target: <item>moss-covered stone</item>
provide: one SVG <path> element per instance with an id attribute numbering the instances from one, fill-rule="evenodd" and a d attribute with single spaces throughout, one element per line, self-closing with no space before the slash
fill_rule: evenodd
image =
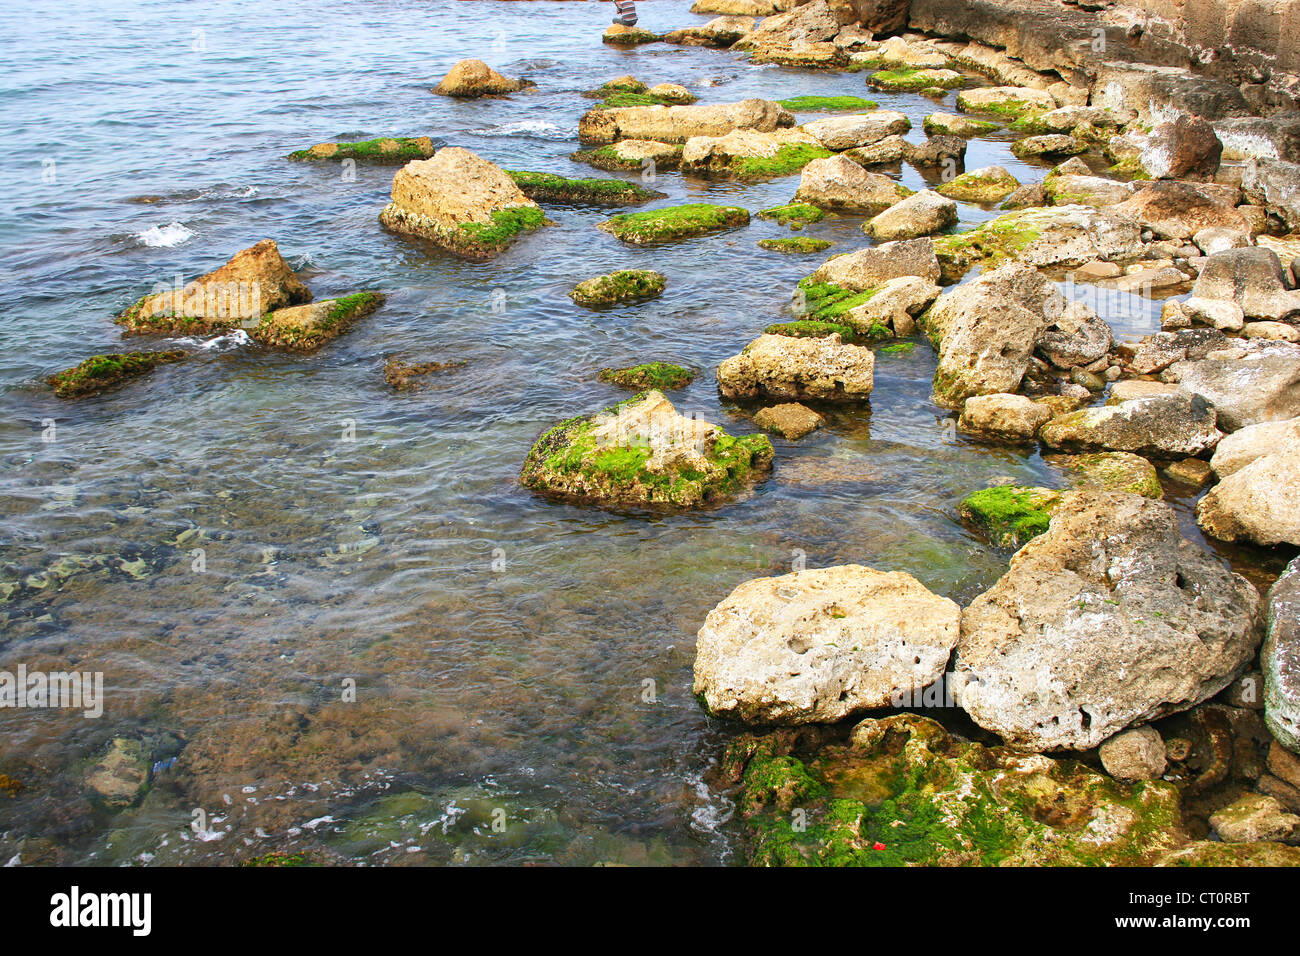
<path id="1" fill-rule="evenodd" d="M 995 131 L 1000 128 L 999 123 L 953 114 L 937 113 L 926 116 L 923 121 L 923 129 L 928 137 L 943 135 L 953 135 L 969 138 L 981 136 Z"/>
<path id="2" fill-rule="evenodd" d="M 573 161 L 587 164 L 605 171 L 619 172 L 638 171 L 643 170 L 646 160 L 641 156 L 629 157 L 619 150 L 619 144 L 615 143 L 588 150 L 577 150 L 568 157 Z M 657 170 L 671 171 L 680 168 L 682 153 L 684 148 L 682 144 L 663 144 L 663 149 L 656 152 L 653 158 Z"/>
<path id="3" fill-rule="evenodd" d="M 619 179 L 589 178 L 569 178 L 549 173 L 530 171 L 505 170 L 525 195 L 537 202 L 570 203 L 609 206 L 640 205 L 653 199 L 663 198 L 666 194 L 645 188 L 637 184 Z"/>
<path id="4" fill-rule="evenodd" d="M 794 229 L 801 229 L 804 224 L 821 221 L 827 214 L 821 209 L 808 203 L 790 203 L 784 205 L 763 210 L 758 213 L 761 218 L 773 220 L 779 224 Z"/>
<path id="5" fill-rule="evenodd" d="M 878 103 L 869 99 L 850 95 L 828 96 L 807 95 L 778 100 L 779 105 L 792 112 L 870 111 L 878 108 Z"/>
<path id="6" fill-rule="evenodd" d="M 599 228 L 628 243 L 639 245 L 675 241 L 722 231 L 747 225 L 749 221 L 749 212 L 743 208 L 702 203 L 696 203 L 642 212 L 618 215 L 599 224 Z"/>
<path id="7" fill-rule="evenodd" d="M 618 93 L 645 93 L 649 88 L 647 84 L 630 75 L 625 75 L 606 82 L 594 90 L 585 91 L 582 95 L 588 98 L 601 100 Z"/>
<path id="8" fill-rule="evenodd" d="M 622 270 L 580 282 L 569 294 L 577 304 L 592 308 L 606 307 L 627 302 L 639 301 L 656 297 L 664 291 L 666 280 L 662 274 L 652 270 Z"/>
<path id="9" fill-rule="evenodd" d="M 305 867 L 311 865 L 303 854 L 295 854 L 279 852 L 272 852 L 252 857 L 239 864 L 244 867 L 271 868 L 288 868 Z"/>
<path id="10" fill-rule="evenodd" d="M 602 369 L 598 376 L 600 381 L 623 388 L 639 392 L 651 389 L 662 391 L 680 389 L 690 384 L 696 375 L 693 371 L 677 365 L 658 361 L 619 369 L 610 368 Z"/>
<path id="11" fill-rule="evenodd" d="M 180 349 L 168 350 L 102 354 L 93 356 L 70 368 L 49 377 L 47 383 L 58 397 L 71 399 L 83 397 L 107 391 L 150 372 L 160 364 L 180 361 L 186 357 L 186 353 Z"/>
<path id="12" fill-rule="evenodd" d="M 964 173 L 937 187 L 936 191 L 942 195 L 952 199 L 986 203 L 997 202 L 1016 190 L 1021 184 L 1010 173 L 1000 167 L 991 167 Z"/>
<path id="13" fill-rule="evenodd" d="M 356 142 L 327 142 L 290 153 L 287 158 L 296 161 L 339 161 L 350 159 L 358 163 L 388 165 L 402 165 L 413 160 L 430 158 L 436 149 L 429 136 L 412 138 L 388 137 Z"/>
<path id="14" fill-rule="evenodd" d="M 759 241 L 758 245 L 765 250 L 789 254 L 804 254 L 822 252 L 833 245 L 833 241 L 806 237 L 787 237 L 789 238 L 765 239 Z"/>
<path id="15" fill-rule="evenodd" d="M 466 362 L 459 360 L 444 362 L 432 361 L 413 363 L 394 357 L 385 362 L 383 373 L 386 384 L 398 391 L 415 391 L 424 386 L 423 379 L 430 375 L 463 367 Z"/>
<path id="16" fill-rule="evenodd" d="M 1266 841 L 1250 843 L 1227 843 L 1207 840 L 1189 844 L 1163 856 L 1156 862 L 1156 866 L 1169 867 L 1300 867 L 1300 847 L 1289 846 L 1281 843 Z"/>
<path id="17" fill-rule="evenodd" d="M 520 483 L 537 493 L 562 500 L 611 508 L 685 509 L 730 498 L 766 475 L 774 456 L 770 440 L 765 435 L 731 436 L 712 424 L 679 415 L 661 392 L 651 389 L 590 417 L 574 417 L 542 433 L 531 449 L 521 472 Z"/>
<path id="18" fill-rule="evenodd" d="M 614 108 L 662 105 L 685 105 L 695 102 L 698 98 L 692 95 L 679 95 L 666 96 L 647 91 L 637 91 L 624 90 L 610 92 L 596 108 Z"/>
<path id="19" fill-rule="evenodd" d="M 898 342 L 879 348 L 879 354 L 911 354 L 915 348 L 915 343 L 911 342 Z"/>
<path id="20" fill-rule="evenodd" d="M 1176 787 L 1160 780 L 1125 786 L 1078 763 L 971 743 L 950 735 L 935 721 L 908 713 L 859 723 L 847 745 L 826 745 L 802 760 L 781 746 L 757 746 L 741 737 L 733 746 L 752 750 L 741 777 L 736 805 L 744 826 L 746 858 L 752 866 L 851 866 L 1148 865 L 1186 841 Z"/>
<path id="21" fill-rule="evenodd" d="M 839 321 L 856 307 L 864 304 L 874 297 L 879 289 L 873 287 L 862 291 L 854 291 L 831 283 L 814 281 L 814 277 L 810 276 L 799 281 L 796 296 L 795 312 L 806 319 L 828 321 Z"/>
<path id="22" fill-rule="evenodd" d="M 937 237 L 932 243 L 945 279 L 954 280 L 962 275 L 977 261 L 991 268 L 1004 261 L 1017 259 L 1017 254 L 1043 235 L 1031 218 L 1022 216 L 1019 212 L 1011 212 L 982 224 L 974 230 Z"/>
<path id="23" fill-rule="evenodd" d="M 843 343 L 852 343 L 856 330 L 848 324 L 817 320 L 798 320 L 790 322 L 768 325 L 764 330 L 766 334 L 783 335 L 804 338 L 823 338 L 832 334 L 839 334 Z"/>
<path id="24" fill-rule="evenodd" d="M 335 299 L 277 310 L 264 316 L 256 327 L 249 332 L 251 338 L 263 345 L 295 351 L 311 351 L 341 335 L 359 319 L 376 311 L 385 302 L 385 295 L 377 292 L 360 292 Z"/>
<path id="25" fill-rule="evenodd" d="M 536 206 L 514 206 L 492 211 L 487 223 L 469 222 L 449 226 L 420 215 L 409 213 L 392 202 L 380 213 L 381 224 L 400 233 L 426 240 L 454 255 L 475 261 L 485 261 L 495 257 L 508 249 L 511 244 L 523 234 L 537 229 L 548 223 L 544 212 Z"/>
<path id="26" fill-rule="evenodd" d="M 943 69 L 921 69 L 904 67 L 876 72 L 867 79 L 868 84 L 879 89 L 896 92 L 911 92 L 929 90 L 945 91 L 959 88 L 965 85 L 965 78 L 955 71 Z"/>
<path id="27" fill-rule="evenodd" d="M 1060 501 L 1060 493 L 1045 488 L 1003 485 L 978 490 L 962 500 L 958 510 L 962 519 L 977 528 L 998 546 L 1018 549 L 1028 541 L 1047 530 L 1052 512 Z"/>
<path id="28" fill-rule="evenodd" d="M 1163 491 L 1156 468 L 1146 458 L 1127 452 L 1103 452 L 1077 455 L 1051 455 L 1044 458 L 1048 463 L 1066 469 L 1074 486 L 1126 492 L 1156 499 L 1163 498 Z"/>
<path id="29" fill-rule="evenodd" d="M 780 146 L 772 156 L 735 157 L 729 164 L 729 171 L 738 178 L 753 179 L 791 175 L 798 172 L 812 160 L 833 156 L 834 152 L 818 145 L 803 143 L 787 143 Z"/>

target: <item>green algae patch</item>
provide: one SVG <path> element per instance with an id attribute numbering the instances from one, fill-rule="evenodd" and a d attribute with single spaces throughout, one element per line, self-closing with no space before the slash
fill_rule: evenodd
<path id="1" fill-rule="evenodd" d="M 1066 469 L 1073 485 L 1080 487 L 1119 491 L 1135 494 L 1154 499 L 1162 499 L 1163 491 L 1156 468 L 1147 460 L 1138 455 L 1126 452 L 1103 452 L 1077 455 L 1049 455 L 1044 459 L 1047 463 Z"/>
<path id="2" fill-rule="evenodd" d="M 767 239 L 759 240 L 758 245 L 765 250 L 789 254 L 804 254 L 822 252 L 833 245 L 833 241 L 806 237 L 789 237 L 785 238 Z"/>
<path id="3" fill-rule="evenodd" d="M 342 334 L 358 320 L 376 311 L 384 302 L 386 297 L 380 292 L 360 292 L 334 299 L 276 310 L 262 317 L 258 325 L 248 333 L 252 339 L 266 346 L 301 352 L 312 351 Z"/>
<path id="4" fill-rule="evenodd" d="M 868 84 L 879 89 L 894 92 L 913 92 L 931 89 L 943 91 L 959 88 L 965 84 L 965 79 L 954 71 L 913 68 L 899 68 L 879 71 L 867 78 Z"/>
<path id="5" fill-rule="evenodd" d="M 146 375 L 159 365 L 183 360 L 187 355 L 182 349 L 101 354 L 90 357 L 73 367 L 46 378 L 47 383 L 58 397 L 72 399 L 93 395 L 118 387 L 129 381 Z"/>
<path id="6" fill-rule="evenodd" d="M 915 344 L 911 342 L 899 342 L 880 348 L 878 351 L 883 354 L 911 354 L 914 350 Z"/>
<path id="7" fill-rule="evenodd" d="M 1019 252 L 1041 237 L 1041 232 L 1032 219 L 1019 210 L 988 221 L 971 231 L 940 236 L 933 240 L 933 249 L 939 261 L 945 279 L 958 279 L 976 262 L 986 263 L 990 268 L 1005 261 L 1017 259 Z"/>
<path id="8" fill-rule="evenodd" d="M 695 372 L 677 365 L 658 361 L 619 369 L 610 368 L 602 369 L 597 378 L 602 382 L 638 392 L 650 389 L 665 391 L 679 389 L 689 385 L 695 378 Z"/>
<path id="9" fill-rule="evenodd" d="M 1208 840 L 1193 843 L 1167 854 L 1156 862 L 1157 867 L 1230 867 L 1251 866 L 1274 867 L 1300 867 L 1300 847 L 1289 846 L 1278 842 L 1263 841 L 1251 843 L 1226 843 Z"/>
<path id="10" fill-rule="evenodd" d="M 542 433 L 532 447 L 521 470 L 520 483 L 538 494 L 567 502 L 618 509 L 682 510 L 730 499 L 767 475 L 774 455 L 771 442 L 764 434 L 733 437 L 715 425 L 678 414 L 662 392 L 650 389 L 592 416 L 571 418 Z"/>
<path id="11" fill-rule="evenodd" d="M 621 90 L 609 93 L 595 108 L 600 109 L 662 105 L 666 106 L 675 105 L 687 105 L 695 102 L 698 98 L 693 95 L 681 96 L 665 96 L 644 91 Z"/>
<path id="12" fill-rule="evenodd" d="M 583 97 L 602 100 L 619 93 L 645 93 L 649 88 L 647 84 L 630 76 L 623 76 L 607 82 L 598 88 L 583 93 Z"/>
<path id="13" fill-rule="evenodd" d="M 779 105 L 792 112 L 870 111 L 878 108 L 878 103 L 869 99 L 850 95 L 824 96 L 807 95 L 778 100 Z"/>
<path id="14" fill-rule="evenodd" d="M 793 229 L 800 229 L 805 224 L 821 221 L 827 214 L 821 209 L 808 203 L 791 203 L 771 208 L 758 212 L 759 217 L 776 221 L 779 225 L 788 226 Z"/>
<path id="15" fill-rule="evenodd" d="M 402 165 L 410 161 L 429 158 L 435 153 L 435 146 L 428 136 L 410 138 L 388 137 L 356 142 L 333 142 L 317 144 L 309 148 L 290 153 L 287 158 L 294 161 L 340 161 L 349 159 L 361 163 L 388 165 Z"/>
<path id="16" fill-rule="evenodd" d="M 539 228 L 546 223 L 545 215 L 538 207 L 520 206 L 494 211 L 490 214 L 491 223 L 467 223 L 460 225 L 454 233 L 453 250 L 469 258 L 488 258 L 500 254 L 517 238 L 522 234 Z"/>
<path id="17" fill-rule="evenodd" d="M 573 203 L 608 206 L 639 205 L 654 199 L 665 198 L 665 193 L 646 189 L 637 184 L 618 179 L 590 178 L 570 178 L 544 172 L 505 170 L 525 195 L 536 202 Z"/>
<path id="18" fill-rule="evenodd" d="M 621 270 L 581 282 L 568 294 L 576 303 L 591 308 L 600 308 L 628 302 L 639 301 L 656 297 L 664 291 L 666 280 L 662 274 L 652 270 Z"/>
<path id="19" fill-rule="evenodd" d="M 818 145 L 803 143 L 788 143 L 783 145 L 770 157 L 735 157 L 729 165 L 730 171 L 735 175 L 742 178 L 759 178 L 791 175 L 800 171 L 811 161 L 835 155 L 833 151 Z"/>
<path id="20" fill-rule="evenodd" d="M 1176 787 L 1160 780 L 1125 786 L 1079 763 L 968 742 L 949 734 L 938 722 L 913 714 L 900 714 L 858 724 L 846 745 L 824 745 L 813 755 L 797 757 L 779 734 L 753 744 L 740 737 L 732 747 L 752 751 L 740 777 L 736 802 L 743 829 L 742 849 L 749 864 L 767 866 L 845 866 L 1148 865 L 1186 842 Z"/>
<path id="21" fill-rule="evenodd" d="M 675 241 L 727 230 L 749 224 L 749 213 L 744 208 L 700 203 L 677 206 L 644 212 L 617 215 L 597 226 L 624 242 L 639 245 Z"/>
<path id="22" fill-rule="evenodd" d="M 828 321 L 835 321 L 843 318 L 855 308 L 866 303 L 877 293 L 878 289 L 872 288 L 860 291 L 850 290 L 832 283 L 817 282 L 810 276 L 799 281 L 796 294 L 796 312 L 806 319 Z"/>
<path id="23" fill-rule="evenodd" d="M 929 138 L 939 135 L 957 135 L 966 138 L 973 138 L 993 132 L 1001 128 L 998 123 L 964 116 L 959 117 L 960 122 L 953 124 L 937 118 L 932 114 L 923 119 L 923 130 Z"/>
<path id="24" fill-rule="evenodd" d="M 779 323 L 767 326 L 764 331 L 768 334 L 805 338 L 823 338 L 832 334 L 839 334 L 843 343 L 851 343 L 856 333 L 854 328 L 846 324 L 819 320 L 797 320 L 791 322 Z"/>
<path id="25" fill-rule="evenodd" d="M 1001 547 L 1018 549 L 1030 540 L 1048 530 L 1051 514 L 1060 501 L 1060 493 L 1043 488 L 1003 485 L 978 490 L 961 501 L 958 511 L 962 519 L 982 532 L 995 544 Z"/>
<path id="26" fill-rule="evenodd" d="M 981 170 L 975 170 L 961 174 L 950 181 L 936 187 L 936 191 L 946 197 L 958 200 L 989 203 L 999 201 L 1017 189 L 1022 184 L 1005 170 L 999 167 L 996 172 Z"/>
<path id="27" fill-rule="evenodd" d="M 294 854 L 279 852 L 273 852 L 249 858 L 238 864 L 243 867 L 272 868 L 289 868 L 306 867 L 311 865 L 305 856 L 298 854 Z"/>
<path id="28" fill-rule="evenodd" d="M 586 164 L 605 171 L 618 172 L 638 171 L 644 168 L 645 160 L 641 158 L 627 158 L 620 154 L 615 144 L 598 147 L 590 150 L 579 150 L 571 153 L 569 157 L 572 161 Z M 680 167 L 684 146 L 680 144 L 665 144 L 664 154 L 654 157 L 655 167 L 660 170 L 674 170 Z"/>

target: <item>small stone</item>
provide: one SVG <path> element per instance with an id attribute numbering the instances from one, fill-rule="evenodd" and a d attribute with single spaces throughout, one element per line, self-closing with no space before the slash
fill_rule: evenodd
<path id="1" fill-rule="evenodd" d="M 1211 815 L 1209 821 L 1212 828 L 1221 839 L 1231 843 L 1280 842 L 1293 844 L 1300 841 L 1300 816 L 1288 812 L 1277 799 L 1266 795 L 1250 794 Z"/>
<path id="2" fill-rule="evenodd" d="M 761 409 L 755 416 L 755 423 L 765 430 L 775 432 L 790 440 L 798 440 L 823 426 L 824 420 L 820 415 L 800 403 L 785 403 Z"/>
<path id="3" fill-rule="evenodd" d="M 1159 778 L 1165 771 L 1167 757 L 1165 744 L 1159 732 L 1148 725 L 1121 733 L 1111 738 L 1101 745 L 1099 755 L 1103 766 L 1107 773 L 1117 780 L 1128 783 Z"/>
<path id="4" fill-rule="evenodd" d="M 1177 483 L 1199 489 L 1209 481 L 1213 473 L 1209 463 L 1202 459 L 1194 458 L 1189 458 L 1169 464 L 1164 470 L 1165 475 Z"/>

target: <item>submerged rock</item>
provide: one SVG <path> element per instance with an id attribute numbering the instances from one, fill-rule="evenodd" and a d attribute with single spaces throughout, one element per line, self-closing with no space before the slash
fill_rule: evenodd
<path id="1" fill-rule="evenodd" d="M 923 129 L 927 136 L 950 135 L 969 139 L 985 135 L 999 128 L 997 123 L 944 112 L 936 112 L 924 118 Z"/>
<path id="2" fill-rule="evenodd" d="M 287 158 L 296 161 L 339 161 L 350 159 L 360 163 L 388 164 L 402 164 L 415 159 L 427 159 L 435 153 L 435 147 L 431 138 L 425 136 L 413 138 L 387 137 L 364 141 L 321 143 L 289 154 Z"/>
<path id="3" fill-rule="evenodd" d="M 653 388 L 660 391 L 680 389 L 688 385 L 695 379 L 695 373 L 683 367 L 663 362 L 653 362 L 634 366 L 616 369 L 608 368 L 601 370 L 598 376 L 600 381 L 637 392 Z"/>
<path id="4" fill-rule="evenodd" d="M 507 175 L 514 181 L 524 195 L 537 202 L 574 203 L 607 206 L 639 205 L 654 199 L 664 198 L 666 194 L 620 179 L 594 178 L 570 178 L 543 172 L 506 170 Z"/>
<path id="5" fill-rule="evenodd" d="M 761 409 L 755 416 L 755 424 L 767 431 L 774 432 L 789 440 L 797 440 L 820 428 L 824 423 L 824 418 L 800 403 L 785 403 Z"/>
<path id="6" fill-rule="evenodd" d="M 1260 659 L 1264 674 L 1265 723 L 1280 745 L 1293 753 L 1300 754 L 1300 557 L 1293 560 L 1269 591 L 1266 622 L 1266 636 Z M 1300 786 L 1300 772 L 1286 774 L 1293 785 Z M 1277 760 L 1270 759 L 1270 767 L 1285 762 L 1279 754 Z M 1287 762 L 1294 771 L 1295 763 Z"/>
<path id="7" fill-rule="evenodd" d="M 591 308 L 597 308 L 654 298 L 661 295 L 666 285 L 666 278 L 655 270 L 623 270 L 600 276 L 580 282 L 569 294 L 576 303 Z"/>
<path id="8" fill-rule="evenodd" d="M 831 723 L 866 709 L 896 706 L 896 701 L 918 694 L 942 675 L 958 635 L 960 609 L 954 602 L 931 593 L 912 576 L 901 572 L 882 573 L 856 564 L 751 580 L 739 586 L 708 615 L 697 637 L 694 692 L 715 715 L 764 724 Z"/>
<path id="9" fill-rule="evenodd" d="M 140 741 L 116 736 L 110 743 L 107 754 L 88 770 L 85 780 L 86 785 L 97 801 L 113 813 L 133 806 L 140 801 L 148 788 L 150 766 Z"/>
<path id="10" fill-rule="evenodd" d="M 786 238 L 768 239 L 759 240 L 757 245 L 765 250 L 788 254 L 808 254 L 822 252 L 834 244 L 831 240 L 817 239 L 806 237 L 790 237 Z"/>
<path id="11" fill-rule="evenodd" d="M 263 345 L 301 352 L 311 351 L 339 336 L 358 320 L 376 311 L 384 302 L 386 297 L 380 292 L 361 292 L 347 296 L 276 310 L 264 316 L 257 326 L 248 332 L 251 338 Z"/>
<path id="12" fill-rule="evenodd" d="M 282 307 L 311 301 L 312 295 L 281 256 L 275 242 L 268 239 L 238 253 L 224 265 L 179 289 L 170 289 L 145 296 L 119 315 L 116 320 L 128 334 L 167 334 L 200 335 L 229 330 L 253 323 L 266 313 Z"/>
<path id="13" fill-rule="evenodd" d="M 1061 492 L 1047 488 L 1012 485 L 999 485 L 973 492 L 961 501 L 958 507 L 958 513 L 962 520 L 976 529 L 997 547 L 1018 549 L 1048 529 L 1051 515 L 1061 501 Z"/>
<path id="14" fill-rule="evenodd" d="M 187 355 L 182 349 L 104 354 L 93 356 L 72 367 L 47 378 L 47 383 L 58 397 L 69 399 L 86 397 L 107 391 L 147 374 L 159 365 L 183 360 Z"/>
<path id="15" fill-rule="evenodd" d="M 446 362 L 431 361 L 412 363 L 397 357 L 391 357 L 385 361 L 383 372 L 386 384 L 397 391 L 406 392 L 416 391 L 424 387 L 423 378 L 436 373 L 463 367 L 465 363 L 459 360 Z"/>
<path id="16" fill-rule="evenodd" d="M 591 417 L 574 417 L 544 432 L 530 450 L 519 479 L 524 486 L 547 497 L 604 507 L 690 508 L 730 498 L 766 476 L 774 456 L 770 440 L 764 435 L 733 437 L 713 424 L 680 415 L 662 393 L 651 389 Z"/>
<path id="17" fill-rule="evenodd" d="M 913 714 L 899 714 L 858 723 L 847 745 L 825 745 L 806 761 L 790 755 L 791 747 L 778 736 L 737 739 L 723 765 L 740 779 L 738 813 L 747 824 L 748 864 L 769 866 L 960 866 L 1149 865 L 1184 842 L 1177 788 L 1159 780 L 1124 786 L 1079 763 L 968 742 L 949 734 L 937 721 Z M 793 826 L 792 809 L 803 809 L 807 825 Z"/>
<path id="18" fill-rule="evenodd" d="M 606 171 L 642 171 L 644 175 L 649 170 L 672 170 L 680 167 L 683 146 L 651 140 L 625 139 L 610 145 L 601 146 L 592 150 L 579 150 L 569 155 L 572 161 L 585 163 Z"/>
<path id="19" fill-rule="evenodd" d="M 1244 843 L 1273 842 L 1293 844 L 1300 843 L 1300 817 L 1287 811 L 1279 801 L 1272 797 L 1260 794 L 1247 794 L 1233 803 L 1212 814 L 1209 819 L 1210 826 L 1217 836 L 1226 843 Z"/>
<path id="20" fill-rule="evenodd" d="M 1073 451 L 1125 451 L 1147 456 L 1167 458 L 1199 455 L 1212 450 L 1223 435 L 1216 426 L 1216 414 L 1213 406 L 1200 396 L 1184 392 L 1177 392 L 1165 395 L 1154 395 L 1099 407 L 1084 409 L 1055 417 L 1040 429 L 1039 438 L 1048 447 Z"/>
<path id="21" fill-rule="evenodd" d="M 843 343 L 836 333 L 823 338 L 802 338 L 780 335 L 764 334 L 749 344 L 740 354 L 724 360 L 718 367 L 717 376 L 720 391 L 726 398 L 750 398 L 767 397 L 845 402 L 863 401 L 869 398 L 873 385 L 874 356 L 870 348 Z"/>
<path id="22" fill-rule="evenodd" d="M 585 144 L 607 144 L 626 139 L 648 140 L 666 143 L 684 143 L 693 136 L 721 136 L 738 129 L 751 129 L 763 132 L 770 132 L 794 125 L 794 116 L 775 102 L 761 99 L 749 99 L 739 102 L 718 104 L 662 106 L 657 105 L 593 109 L 579 120 L 579 140 Z"/>
<path id="23" fill-rule="evenodd" d="M 1044 460 L 1049 464 L 1065 469 L 1072 485 L 1078 488 L 1123 492 L 1156 499 L 1163 498 L 1163 490 L 1155 467 L 1146 458 L 1127 452 L 1101 452 L 1081 455 L 1047 455 Z"/>
<path id="24" fill-rule="evenodd" d="M 824 211 L 813 205 L 805 203 L 791 203 L 763 210 L 758 213 L 758 217 L 772 220 L 783 226 L 788 226 L 792 229 L 801 229 L 804 224 L 821 221 L 826 215 Z"/>
<path id="25" fill-rule="evenodd" d="M 1163 502 L 1117 492 L 1074 491 L 1065 495 L 1053 514 L 1048 530 L 1017 552 L 1006 575 L 965 609 L 956 660 L 957 700 L 977 724 L 1002 736 L 1010 745 L 1033 750 L 1090 749 L 1126 727 L 1189 708 L 1223 690 L 1255 655 L 1259 595 L 1246 579 L 1231 572 L 1180 534 L 1176 514 Z"/>
<path id="26" fill-rule="evenodd" d="M 378 216 L 382 225 L 396 233 L 422 239 L 456 256 L 479 261 L 496 257 L 522 234 L 545 225 L 546 219 L 539 206 L 525 195 L 505 171 L 468 150 L 455 146 L 439 150 L 432 159 L 409 162 L 394 176 L 390 201 Z"/>
<path id="27" fill-rule="evenodd" d="M 481 60 L 465 59 L 457 62 L 433 91 L 436 94 L 459 98 L 472 98 L 513 93 L 535 84 L 528 81 L 508 78 L 494 70 Z"/>
<path id="28" fill-rule="evenodd" d="M 657 209 L 644 212 L 618 215 L 598 224 L 598 228 L 625 242 L 636 245 L 676 241 L 741 227 L 749 224 L 749 212 L 743 208 L 703 203 L 698 203 Z"/>
<path id="29" fill-rule="evenodd" d="M 1000 393 L 969 397 L 965 400 L 958 424 L 958 431 L 986 439 L 1007 442 L 1031 442 L 1035 440 L 1038 429 L 1052 417 L 1051 411 L 1046 407 L 1020 395 Z"/>

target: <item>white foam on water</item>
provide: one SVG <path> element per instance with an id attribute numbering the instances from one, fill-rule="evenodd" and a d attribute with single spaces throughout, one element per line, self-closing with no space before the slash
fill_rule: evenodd
<path id="1" fill-rule="evenodd" d="M 252 340 L 244 329 L 235 329 L 227 333 L 206 340 L 195 337 L 185 337 L 177 339 L 178 344 L 191 347 L 205 351 L 214 350 L 219 351 L 246 346 L 252 344 Z"/>
<path id="2" fill-rule="evenodd" d="M 159 248 L 171 248 L 184 243 L 194 236 L 194 232 L 178 221 L 174 221 L 165 225 L 155 226 L 136 234 L 135 238 L 145 246 Z"/>
<path id="3" fill-rule="evenodd" d="M 523 136 L 551 140 L 569 140 L 577 131 L 573 128 L 566 128 L 544 120 L 522 120 L 478 131 L 474 135 L 488 137 L 511 136 Z"/>

